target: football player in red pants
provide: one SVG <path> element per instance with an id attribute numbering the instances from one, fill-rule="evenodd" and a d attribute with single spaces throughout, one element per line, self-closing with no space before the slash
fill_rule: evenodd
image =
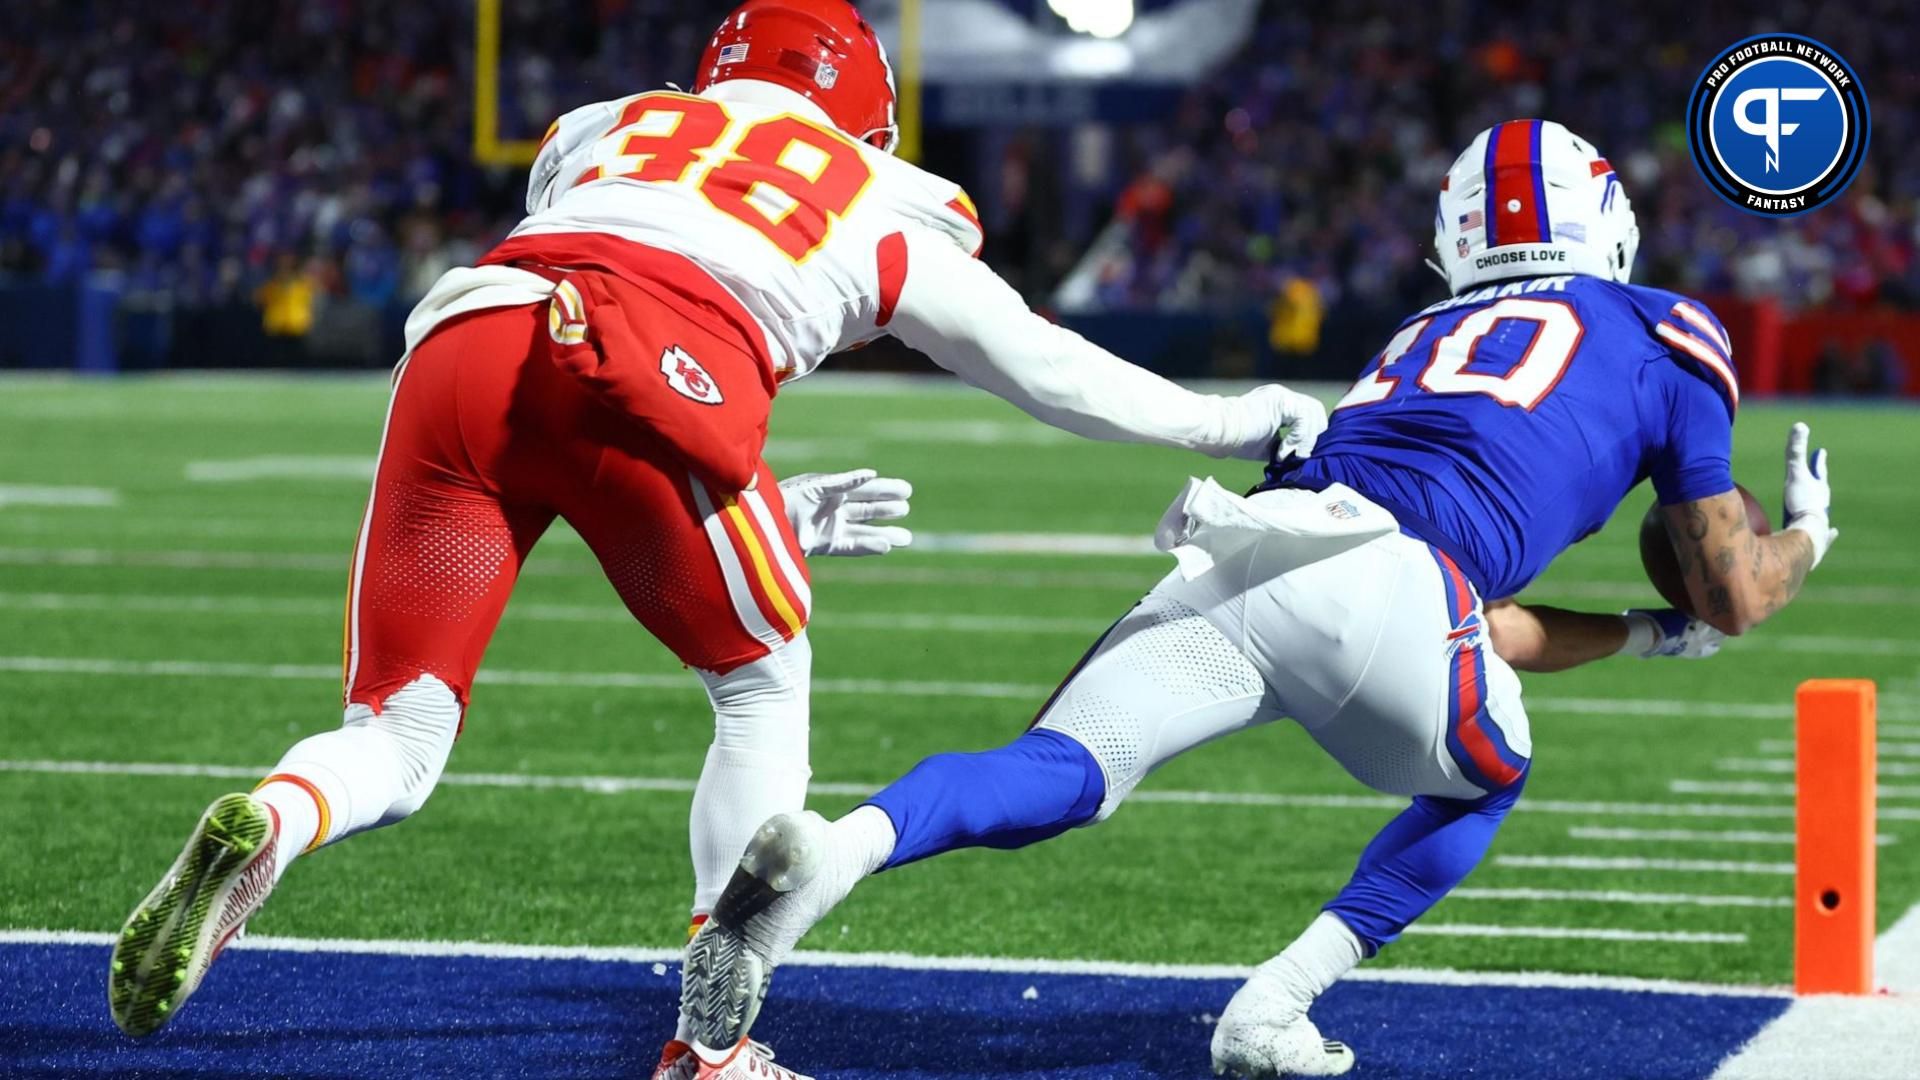
<path id="1" fill-rule="evenodd" d="M 876 554 L 910 540 L 903 528 L 868 524 L 905 513 L 908 488 L 865 472 L 777 481 L 761 458 L 771 403 L 781 384 L 811 372 L 829 355 L 891 333 L 956 374 L 1050 424 L 1092 438 L 1143 442 L 1256 460 L 1310 446 L 1326 419 L 1319 402 L 1275 385 L 1232 398 L 1195 394 L 1129 364 L 1037 316 L 977 258 L 982 233 L 970 200 L 957 186 L 894 158 L 894 88 L 883 48 L 846 0 L 748 0 L 714 34 L 690 94 L 663 90 L 582 107 L 554 123 L 531 170 L 525 220 L 477 267 L 449 271 L 410 317 L 370 499 L 354 554 L 347 613 L 344 726 L 296 743 L 254 792 L 227 794 L 209 807 L 174 866 L 131 915 L 114 953 L 109 995 L 116 1022 L 136 1036 L 166 1023 L 299 854 L 414 813 L 434 789 L 469 706 L 473 677 L 526 556 L 557 516 L 582 535 L 633 615 L 705 681 L 717 723 L 691 813 L 695 923 L 711 908 L 757 823 L 802 805 L 808 776 L 808 554 Z M 704 1064 L 687 1046 L 684 1018 L 655 1075 L 794 1077 L 744 1041 Z"/>

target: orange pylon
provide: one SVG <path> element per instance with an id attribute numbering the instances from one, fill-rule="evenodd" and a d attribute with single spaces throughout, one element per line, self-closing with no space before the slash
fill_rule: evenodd
<path id="1" fill-rule="evenodd" d="M 1798 687 L 1796 749 L 1797 855 L 1794 976 L 1796 993 L 1872 994 L 1875 937 L 1876 783 L 1875 684 L 1867 679 L 1810 680 Z"/>

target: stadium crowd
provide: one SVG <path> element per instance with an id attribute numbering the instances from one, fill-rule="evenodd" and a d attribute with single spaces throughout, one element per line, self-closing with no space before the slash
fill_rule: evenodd
<path id="1" fill-rule="evenodd" d="M 1920 129 L 1920 77 L 1905 59 L 1920 42 L 1920 26 L 1903 0 L 1772 8 L 1763 25 L 1730 4 L 1702 2 L 1678 17 L 1671 5 L 1634 1 L 1603 4 L 1508 5 L 1455 0 L 1432 4 L 1353 0 L 1331 20 L 1302 5 L 1269 4 L 1254 41 L 1237 63 L 1195 91 L 1168 125 L 1135 133 L 1138 165 L 1117 206 L 1126 230 L 1125 250 L 1102 266 L 1099 295 L 1114 307 L 1264 303 L 1298 280 L 1310 284 L 1324 305 L 1350 296 L 1404 309 L 1433 293 L 1425 260 L 1434 190 L 1453 157 L 1476 131 L 1521 115 L 1554 117 L 1595 143 L 1622 172 L 1643 232 L 1636 278 L 1695 293 L 1777 296 L 1792 305 L 1920 304 Z M 1738 38 L 1779 26 L 1803 26 L 1852 61 L 1868 87 L 1873 123 L 1869 161 L 1839 206 L 1786 223 L 1742 213 L 1720 201 L 1694 173 L 1681 114 L 1704 60 Z"/>
<path id="2" fill-rule="evenodd" d="M 1099 268 L 1097 298 L 1109 309 L 1194 309 L 1360 301 L 1394 307 L 1434 292 L 1423 261 L 1433 189 L 1453 153 L 1480 126 L 1519 115 L 1556 116 L 1616 157 L 1641 218 L 1643 279 L 1691 290 L 1781 296 L 1796 304 L 1913 306 L 1920 294 L 1916 207 L 1920 202 L 1920 76 L 1904 61 L 1920 34 L 1904 0 L 1868 0 L 1775 13 L 1777 24 L 1806 24 L 1866 73 L 1875 123 L 1870 161 L 1842 206 L 1786 224 L 1746 216 L 1720 203 L 1693 174 L 1677 120 L 1703 58 L 1757 27 L 1714 0 L 1680 18 L 1653 0 L 1523 6 L 1480 0 L 1352 0 L 1333 17 L 1305 5 L 1270 2 L 1243 58 L 1194 89 L 1166 122 L 1126 132 L 1111 188 L 1125 243 Z M 373 309 L 405 306 L 445 268 L 471 259 L 519 217 L 520 175 L 471 160 L 472 0 L 133 3 L 128 0 L 17 0 L 0 6 L 0 273 L 58 283 L 108 273 L 128 292 L 178 307 L 246 303 L 264 311 L 269 334 L 304 334 L 315 305 L 342 298 Z M 502 101 L 507 135 L 535 138 L 552 116 L 599 93 L 681 79 L 725 0 L 508 0 Z"/>

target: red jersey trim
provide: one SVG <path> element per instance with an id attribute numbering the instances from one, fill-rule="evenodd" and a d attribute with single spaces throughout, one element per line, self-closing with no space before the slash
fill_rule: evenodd
<path id="1" fill-rule="evenodd" d="M 896 232 L 883 237 L 876 249 L 879 284 L 877 326 L 884 327 L 889 324 L 895 312 L 908 273 L 909 253 L 904 234 Z"/>

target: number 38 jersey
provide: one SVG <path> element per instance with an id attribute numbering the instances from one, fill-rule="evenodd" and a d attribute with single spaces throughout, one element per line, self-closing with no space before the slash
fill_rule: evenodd
<path id="1" fill-rule="evenodd" d="M 1731 491 L 1731 427 L 1739 393 L 1726 330 L 1704 306 L 1669 292 L 1582 276 L 1559 276 L 1487 286 L 1429 307 L 1403 323 L 1334 412 L 1310 459 L 1270 466 L 1265 487 L 1319 487 L 1342 482 L 1394 511 L 1405 527 L 1452 554 L 1487 600 L 1518 593 L 1567 547 L 1601 528 L 1633 487 L 1650 477 L 1663 505 Z"/>
<path id="2" fill-rule="evenodd" d="M 527 216 L 508 239 L 519 250 L 541 234 L 593 234 L 609 236 L 676 253 L 698 264 L 736 298 L 767 335 L 768 353 L 781 380 L 810 373 L 828 354 L 880 337 L 901 291 L 906 259 L 900 233 L 931 230 L 977 256 L 983 237 L 972 203 L 958 186 L 801 116 L 749 101 L 657 91 L 578 108 L 555 121 L 537 157 L 528 182 Z"/>

